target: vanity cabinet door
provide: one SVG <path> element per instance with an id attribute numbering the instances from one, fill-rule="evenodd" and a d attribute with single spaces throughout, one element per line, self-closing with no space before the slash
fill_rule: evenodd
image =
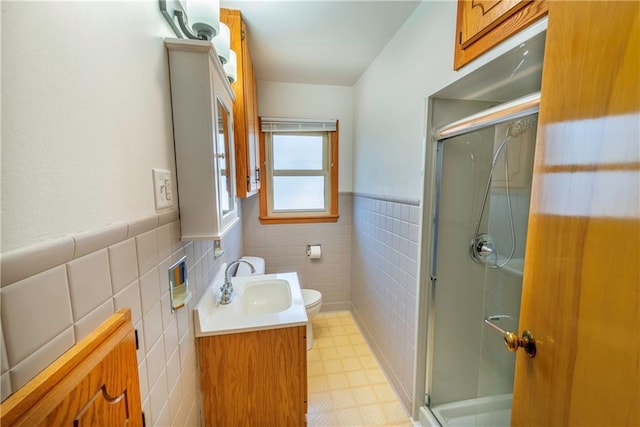
<path id="1" fill-rule="evenodd" d="M 292 327 L 201 337 L 197 339 L 198 360 L 205 426 L 255 426 L 262 425 L 285 426 L 304 426 L 307 403 L 306 360 L 306 326 Z"/>
<path id="2" fill-rule="evenodd" d="M 456 31 L 456 41 L 454 55 L 454 69 L 458 69 L 499 43 L 547 14 L 547 0 L 459 0 Z"/>

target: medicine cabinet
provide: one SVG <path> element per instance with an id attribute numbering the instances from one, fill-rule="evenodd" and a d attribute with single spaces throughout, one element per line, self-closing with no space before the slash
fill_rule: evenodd
<path id="1" fill-rule="evenodd" d="M 169 60 L 179 204 L 182 240 L 219 240 L 239 219 L 237 208 L 233 135 L 233 107 L 234 95 L 212 43 L 207 41 L 176 39 L 165 39 Z"/>

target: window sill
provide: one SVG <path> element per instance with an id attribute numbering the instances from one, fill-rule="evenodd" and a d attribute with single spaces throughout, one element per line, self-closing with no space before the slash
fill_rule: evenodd
<path id="1" fill-rule="evenodd" d="M 338 221 L 340 215 L 325 215 L 321 216 L 308 216 L 300 217 L 302 216 L 278 217 L 259 217 L 261 224 L 288 224 L 311 223 L 333 223 Z"/>

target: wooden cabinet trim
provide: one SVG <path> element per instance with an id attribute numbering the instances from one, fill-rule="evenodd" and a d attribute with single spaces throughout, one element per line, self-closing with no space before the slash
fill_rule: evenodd
<path id="1" fill-rule="evenodd" d="M 237 56 L 237 79 L 231 86 L 236 97 L 233 108 L 234 118 L 235 157 L 236 175 L 236 195 L 241 198 L 246 198 L 256 194 L 260 188 L 260 182 L 256 177 L 260 174 L 255 170 L 259 168 L 258 135 L 257 87 L 249 47 L 246 25 L 239 10 L 220 8 L 220 21 L 226 24 L 230 29 L 231 42 L 230 46 Z"/>
<path id="2" fill-rule="evenodd" d="M 497 22 L 489 26 L 477 36 L 469 40 L 466 44 L 461 40 L 462 27 L 464 20 L 464 3 L 471 0 L 459 0 L 458 2 L 454 54 L 454 71 L 459 69 L 514 34 L 532 24 L 547 14 L 548 6 L 547 0 L 535 0 L 528 3 L 524 6 L 520 8 L 515 8 L 511 11 L 512 15 L 501 16 Z"/>

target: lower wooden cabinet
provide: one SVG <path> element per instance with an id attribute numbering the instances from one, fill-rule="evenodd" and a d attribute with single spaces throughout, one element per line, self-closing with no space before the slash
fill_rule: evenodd
<path id="1" fill-rule="evenodd" d="M 202 337 L 197 338 L 197 347 L 201 390 L 203 402 L 204 426 L 305 426 L 307 406 L 306 337 L 306 325 L 286 328 Z"/>

